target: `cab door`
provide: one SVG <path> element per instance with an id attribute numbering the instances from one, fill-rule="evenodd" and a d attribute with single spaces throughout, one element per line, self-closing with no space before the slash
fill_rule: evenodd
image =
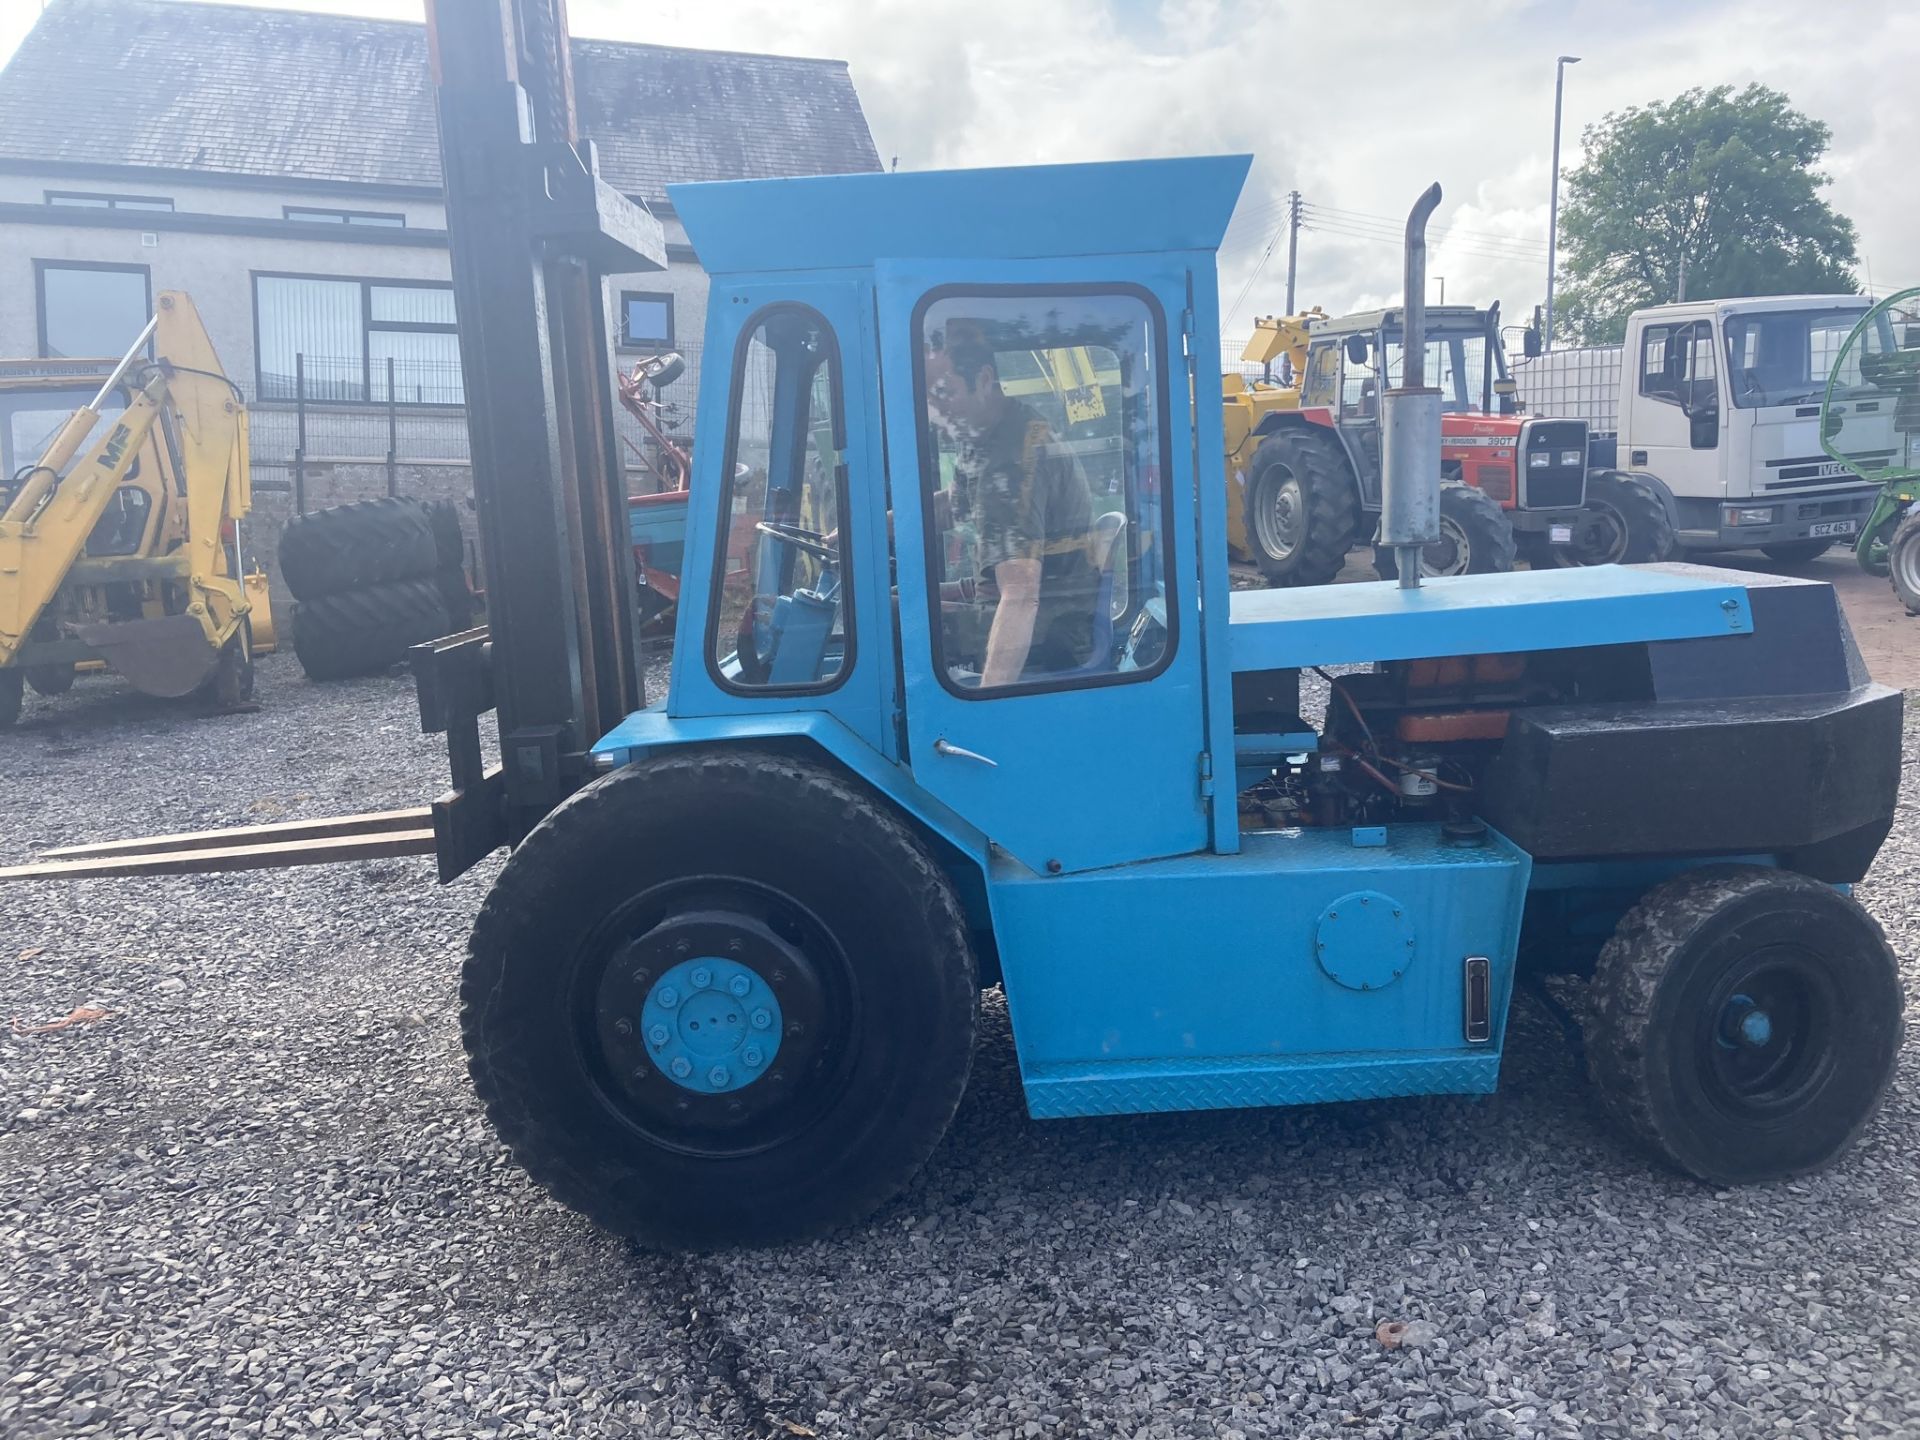
<path id="1" fill-rule="evenodd" d="M 1194 446 L 1181 324 L 1188 284 L 1184 267 L 1049 261 L 877 267 L 877 295 L 904 675 L 907 762 L 918 782 L 1032 870 L 1054 874 L 1201 849 L 1207 832 L 1201 785 L 1204 720 L 1200 632 L 1194 585 Z"/>

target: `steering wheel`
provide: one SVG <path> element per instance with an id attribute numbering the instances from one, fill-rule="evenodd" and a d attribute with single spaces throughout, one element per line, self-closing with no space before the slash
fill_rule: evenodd
<path id="1" fill-rule="evenodd" d="M 838 564 L 839 552 L 822 533 L 797 525 L 784 522 L 763 520 L 756 523 L 756 531 L 786 543 L 829 564 Z"/>
<path id="2" fill-rule="evenodd" d="M 739 682 L 751 686 L 764 686 L 770 678 L 772 657 L 761 655 L 757 643 L 757 630 L 762 618 L 770 619 L 777 597 L 759 593 L 750 599 L 741 616 L 736 632 L 736 658 L 740 669 Z"/>

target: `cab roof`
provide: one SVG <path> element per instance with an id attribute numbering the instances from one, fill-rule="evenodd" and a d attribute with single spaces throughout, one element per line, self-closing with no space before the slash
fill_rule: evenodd
<path id="1" fill-rule="evenodd" d="M 876 261 L 909 259 L 994 260 L 1217 250 L 1250 166 L 1251 156 L 1228 155 L 1103 163 L 852 175 L 674 185 L 667 194 L 707 272 L 717 274 L 871 267 Z"/>

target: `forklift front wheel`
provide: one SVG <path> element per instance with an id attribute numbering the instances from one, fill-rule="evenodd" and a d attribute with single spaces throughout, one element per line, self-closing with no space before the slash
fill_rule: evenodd
<path id="1" fill-rule="evenodd" d="M 1626 915 L 1601 954 L 1592 983 L 1587 1052 L 1590 1072 L 1604 1106 L 1624 1129 L 1677 1168 L 1716 1186 L 1760 1182 L 1817 1171 L 1843 1152 L 1870 1121 L 1890 1080 L 1903 1032 L 1903 998 L 1896 960 L 1877 924 L 1852 898 L 1800 874 L 1757 866 L 1711 866 L 1688 872 L 1654 888 Z"/>
<path id="2" fill-rule="evenodd" d="M 917 835 L 896 815 L 826 766 L 783 754 L 733 749 L 671 752 L 638 762 L 585 787 L 534 829 L 508 860 L 476 923 L 462 985 L 462 1027 L 472 1076 L 494 1126 L 525 1170 L 559 1199 L 608 1229 L 666 1248 L 779 1243 L 818 1235 L 865 1217 L 906 1185 L 944 1135 L 968 1078 L 979 1001 L 975 964 L 953 889 Z"/>

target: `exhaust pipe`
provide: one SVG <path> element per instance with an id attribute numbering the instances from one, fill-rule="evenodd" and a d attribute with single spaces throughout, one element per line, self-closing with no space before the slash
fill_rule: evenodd
<path id="1" fill-rule="evenodd" d="M 1437 181 L 1421 195 L 1408 215 L 1405 232 L 1404 307 L 1401 386 L 1386 391 L 1382 399 L 1383 494 L 1380 528 L 1381 544 L 1393 549 L 1400 587 L 1417 588 L 1421 582 L 1421 552 L 1425 546 L 1440 539 L 1439 506 L 1442 457 L 1440 442 L 1441 391 L 1426 384 L 1424 344 L 1425 314 L 1426 224 L 1443 196 Z"/>

